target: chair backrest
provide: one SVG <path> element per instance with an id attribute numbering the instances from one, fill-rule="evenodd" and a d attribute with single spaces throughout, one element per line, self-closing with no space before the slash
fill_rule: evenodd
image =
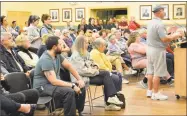
<path id="1" fill-rule="evenodd" d="M 6 81 L 10 88 L 9 92 L 11 93 L 15 93 L 20 91 L 25 90 L 30 88 L 30 81 L 28 77 L 22 72 L 15 72 L 13 73 L 7 74 L 5 77 L 5 81 Z"/>

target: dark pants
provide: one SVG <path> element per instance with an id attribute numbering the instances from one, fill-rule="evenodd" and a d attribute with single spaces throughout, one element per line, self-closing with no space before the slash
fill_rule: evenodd
<path id="1" fill-rule="evenodd" d="M 173 63 L 171 59 L 167 58 L 166 57 L 167 69 L 168 73 L 172 76 L 174 76 L 174 72 Z"/>
<path id="2" fill-rule="evenodd" d="M 119 77 L 117 75 L 113 74 L 110 76 L 110 73 L 107 71 L 100 71 L 99 75 L 98 75 L 94 77 L 90 77 L 90 84 L 93 85 L 91 84 L 96 85 L 104 85 L 104 92 L 105 98 L 105 102 L 107 102 L 108 98 L 109 97 L 116 94 L 117 92 L 121 90 L 121 88 L 120 88 L 122 83 L 120 81 Z"/>
<path id="3" fill-rule="evenodd" d="M 27 89 L 29 90 L 24 90 L 16 93 L 12 93 L 5 96 L 19 103 L 23 103 L 36 104 L 38 100 L 39 96 L 39 94 L 37 90 L 35 89 Z"/>
<path id="4" fill-rule="evenodd" d="M 63 106 L 64 110 L 64 115 L 67 116 L 75 116 L 76 114 L 76 110 L 77 108 L 79 112 L 82 112 L 84 110 L 85 98 L 85 88 L 81 89 L 81 92 L 83 92 L 79 95 L 77 95 L 73 89 L 68 87 L 57 87 L 53 94 L 55 102 L 56 109 L 57 108 L 62 108 Z"/>
<path id="5" fill-rule="evenodd" d="M 171 75 L 174 76 L 174 55 L 170 53 L 166 53 L 166 58 L 170 60 L 169 62 L 170 62 L 169 66 L 167 66 L 167 67 L 169 70 L 168 71 L 170 74 Z M 167 62 L 167 63 L 169 63 Z M 169 67 L 170 66 L 170 67 Z"/>
<path id="6" fill-rule="evenodd" d="M 0 95 L 0 100 L 1 106 L 1 110 L 3 110 L 1 113 L 1 115 L 10 114 L 14 114 L 12 115 L 17 116 L 19 114 L 18 110 L 21 106 L 21 104 L 20 103 L 16 103 L 14 100 L 10 99 L 5 96 L 1 94 Z"/>

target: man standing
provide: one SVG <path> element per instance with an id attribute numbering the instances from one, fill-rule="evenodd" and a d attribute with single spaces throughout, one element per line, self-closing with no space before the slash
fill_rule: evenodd
<path id="1" fill-rule="evenodd" d="M 34 81 L 34 88 L 38 88 L 43 87 L 44 89 L 42 93 L 43 94 L 48 95 L 53 97 L 55 101 L 56 108 L 64 108 L 64 115 L 67 116 L 75 116 L 76 114 L 76 106 L 80 115 L 84 108 L 85 98 L 85 91 L 84 86 L 85 86 L 84 82 L 81 78 L 77 72 L 67 60 L 61 55 L 62 49 L 62 41 L 59 37 L 55 36 L 50 36 L 46 42 L 47 52 L 46 50 L 40 58 L 40 59 L 35 68 Z M 77 81 L 76 84 L 63 81 L 60 78 L 60 70 L 61 66 L 66 69 L 75 77 Z"/>
<path id="2" fill-rule="evenodd" d="M 159 88 L 160 81 L 160 77 L 165 77 L 169 74 L 167 73 L 166 56 L 166 52 L 165 50 L 167 46 L 167 44 L 173 40 L 177 40 L 183 34 L 177 33 L 176 33 L 172 35 L 167 35 L 167 34 L 166 30 L 162 21 L 162 19 L 164 19 L 165 14 L 164 9 L 165 8 L 159 5 L 153 9 L 153 12 L 155 16 L 152 21 L 151 20 L 147 27 L 147 43 L 148 47 L 147 52 L 147 57 L 148 61 L 147 66 L 148 84 L 147 97 L 151 97 L 152 100 L 167 100 L 168 98 L 168 96 L 162 95 L 162 94 L 158 92 Z M 152 87 L 153 89 L 153 94 L 152 91 Z"/>

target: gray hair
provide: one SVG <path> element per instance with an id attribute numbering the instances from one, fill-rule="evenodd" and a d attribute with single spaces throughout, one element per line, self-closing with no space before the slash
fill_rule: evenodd
<path id="1" fill-rule="evenodd" d="M 105 40 L 101 38 L 97 38 L 93 43 L 93 47 L 96 49 L 97 49 L 101 46 L 99 45 L 106 44 L 106 41 Z"/>
<path id="2" fill-rule="evenodd" d="M 9 32 L 1 32 L 1 42 L 6 38 L 4 37 L 11 36 L 13 35 Z"/>

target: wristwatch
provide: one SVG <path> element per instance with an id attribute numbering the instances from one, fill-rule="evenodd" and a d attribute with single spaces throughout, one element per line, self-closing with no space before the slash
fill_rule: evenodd
<path id="1" fill-rule="evenodd" d="M 72 89 L 74 89 L 75 85 L 75 83 L 72 84 Z"/>

